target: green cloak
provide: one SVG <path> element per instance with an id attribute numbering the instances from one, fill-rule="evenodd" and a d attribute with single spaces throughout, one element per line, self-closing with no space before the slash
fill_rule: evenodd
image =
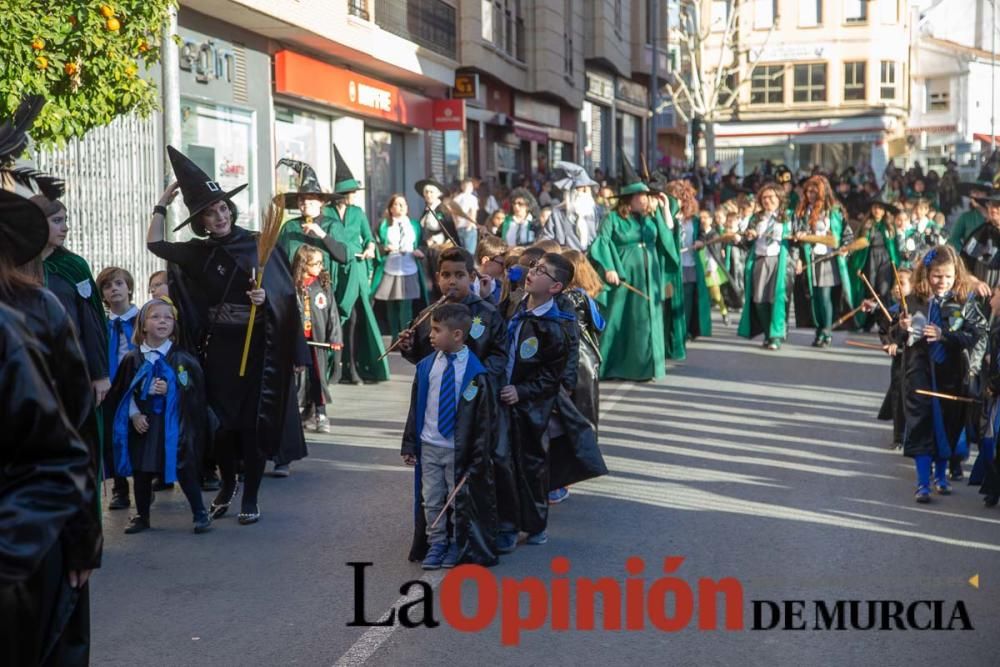
<path id="1" fill-rule="evenodd" d="M 309 245 L 322 251 L 323 261 L 323 268 L 330 274 L 333 286 L 335 287 L 337 271 L 329 253 L 322 239 L 306 234 L 303 229 L 304 217 L 300 216 L 286 221 L 283 225 L 276 242 L 286 249 L 290 266 L 294 261 L 295 254 L 302 245 Z M 313 221 L 328 234 L 333 220 L 328 215 L 322 215 Z M 324 207 L 323 212 L 330 211 Z"/>
<path id="2" fill-rule="evenodd" d="M 850 273 L 852 294 L 861 299 L 866 298 L 869 292 L 859 274 L 866 266 L 871 249 L 867 247 L 853 253 L 849 258 L 848 265 Z M 882 221 L 870 227 L 865 237 L 870 241 L 873 233 L 877 230 L 882 234 L 884 243 L 891 262 L 896 267 L 900 267 L 900 258 L 898 244 L 894 231 L 889 230 L 884 217 Z M 863 322 L 868 316 L 861 312 L 857 317 L 859 322 Z"/>
<path id="3" fill-rule="evenodd" d="M 667 260 L 667 241 L 659 230 L 663 223 L 648 215 L 638 219 L 632 215 L 624 218 L 614 211 L 606 216 L 588 253 L 602 278 L 607 271 L 616 271 L 621 279 L 647 295 L 648 300 L 622 286 L 612 288 L 607 292 L 606 325 L 600 344 L 602 359 L 600 379 L 647 380 L 665 376 L 664 352 L 662 267 Z"/>
<path id="4" fill-rule="evenodd" d="M 331 273 L 334 278 L 334 291 L 343 323 L 347 321 L 356 305 L 360 305 L 361 311 L 358 321 L 355 341 L 359 349 L 353 353 L 358 373 L 364 381 L 384 381 L 389 379 L 388 359 L 377 360 L 385 351 L 380 331 L 370 301 L 369 262 L 355 257 L 363 252 L 368 244 L 374 242 L 367 217 L 359 207 L 348 204 L 342 221 L 335 207 L 323 207 L 324 217 L 329 219 L 329 226 L 324 228 L 333 238 L 346 246 L 348 261 L 343 265 L 336 265 Z M 346 343 L 342 354 L 346 362 L 349 352 Z"/>
<path id="5" fill-rule="evenodd" d="M 957 251 L 961 252 L 966 240 L 969 236 L 986 222 L 985 218 L 981 211 L 975 208 L 972 208 L 959 216 L 949 237 L 948 241 Z"/>
<path id="6" fill-rule="evenodd" d="M 836 264 L 841 284 L 841 292 L 840 303 L 844 305 L 843 312 L 853 310 L 856 304 L 855 293 L 853 286 L 856 280 L 852 280 L 848 270 L 847 257 L 839 256 L 833 260 Z M 844 226 L 842 209 L 834 208 L 830 215 L 830 225 L 836 244 L 832 252 L 841 246 Z M 802 260 L 806 270 L 807 283 L 811 293 L 813 289 L 812 244 L 804 243 L 800 245 L 803 253 Z M 817 299 L 814 294 L 810 300 L 813 322 L 818 322 L 819 320 L 816 310 Z M 835 303 L 834 320 L 838 316 Z M 807 222 L 804 228 L 808 229 Z"/>
<path id="7" fill-rule="evenodd" d="M 742 310 L 738 331 L 739 336 L 750 339 L 762 333 L 768 338 L 784 339 L 787 334 L 787 275 L 791 228 L 790 216 L 786 213 L 783 229 L 783 239 L 776 269 L 778 273 L 775 280 L 775 290 L 772 306 L 771 323 L 758 322 L 756 310 L 752 301 L 753 289 L 753 268 L 756 258 L 752 243 L 747 255 L 744 277 L 746 288 L 745 304 Z M 756 215 L 749 224 L 755 225 Z M 769 326 L 765 332 L 765 324 Z"/>
<path id="8" fill-rule="evenodd" d="M 371 295 L 374 296 L 384 275 L 385 265 L 387 256 L 382 249 L 388 245 L 388 238 L 389 220 L 383 220 L 380 224 L 378 234 L 378 253 L 375 263 L 375 268 L 371 286 Z M 421 297 L 425 303 L 429 303 L 422 261 L 416 259 L 417 269 L 421 290 Z M 422 230 L 419 223 L 411 219 L 410 223 L 415 233 L 415 248 L 419 248 L 422 235 Z"/>

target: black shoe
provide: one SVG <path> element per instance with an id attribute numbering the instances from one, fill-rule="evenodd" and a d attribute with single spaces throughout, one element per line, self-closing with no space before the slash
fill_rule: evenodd
<path id="1" fill-rule="evenodd" d="M 153 492 L 160 491 L 174 490 L 174 483 L 165 483 L 161 478 L 157 478 L 153 484 L 152 488 Z"/>
<path id="2" fill-rule="evenodd" d="M 810 346 L 814 347 L 819 348 L 823 346 L 823 340 L 822 336 L 818 335 L 814 338 L 814 339 Z"/>
<path id="3" fill-rule="evenodd" d="M 211 504 L 209 511 L 213 519 L 218 519 L 224 516 L 227 512 L 230 506 L 236 497 L 239 490 L 239 482 L 234 485 L 232 492 L 227 499 L 224 499 L 224 491 L 220 491 Z"/>
<path id="4" fill-rule="evenodd" d="M 217 476 L 213 472 L 213 474 L 203 477 L 201 483 L 201 489 L 204 491 L 218 491 L 221 487 L 221 482 Z"/>
<path id="5" fill-rule="evenodd" d="M 261 514 L 257 505 L 253 505 L 249 512 L 245 507 L 238 516 L 238 520 L 239 524 L 244 525 L 254 524 L 260 520 Z"/>
<path id="6" fill-rule="evenodd" d="M 125 534 L 135 534 L 146 530 L 150 528 L 150 524 L 147 518 L 136 515 L 136 516 L 131 517 L 127 526 L 124 531 Z"/>
<path id="7" fill-rule="evenodd" d="M 207 532 L 211 530 L 212 519 L 207 511 L 202 510 L 194 515 L 194 528 L 193 526 L 194 533 L 199 534 Z"/>
<path id="8" fill-rule="evenodd" d="M 1000 495 L 990 494 L 992 495 L 986 495 L 983 500 L 985 507 L 995 507 L 1000 501 Z"/>
<path id="9" fill-rule="evenodd" d="M 962 468 L 961 463 L 957 462 L 950 465 L 949 475 L 949 479 L 953 481 L 961 481 L 964 477 L 964 473 Z"/>
<path id="10" fill-rule="evenodd" d="M 130 505 L 130 500 L 127 492 L 123 493 L 119 492 L 120 493 L 113 493 L 112 498 L 109 504 L 109 510 L 129 509 Z"/>

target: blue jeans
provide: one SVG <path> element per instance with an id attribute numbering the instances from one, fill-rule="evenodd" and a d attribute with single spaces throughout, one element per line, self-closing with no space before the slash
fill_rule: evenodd
<path id="1" fill-rule="evenodd" d="M 476 249 L 478 241 L 478 230 L 475 227 L 471 228 L 458 230 L 458 240 L 463 247 L 475 256 Z"/>

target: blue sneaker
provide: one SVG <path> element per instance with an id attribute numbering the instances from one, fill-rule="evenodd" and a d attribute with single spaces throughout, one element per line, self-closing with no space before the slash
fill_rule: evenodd
<path id="1" fill-rule="evenodd" d="M 546 544 L 548 540 L 547 534 L 545 530 L 532 534 L 527 537 L 526 542 L 529 545 L 537 546 Z"/>
<path id="2" fill-rule="evenodd" d="M 422 563 L 423 570 L 436 570 L 441 568 L 448 548 L 447 543 L 437 543 L 431 545 Z"/>
<path id="3" fill-rule="evenodd" d="M 498 552 L 502 554 L 512 553 L 516 549 L 517 545 L 518 533 L 514 532 L 502 532 L 497 536 L 496 547 Z"/>
<path id="4" fill-rule="evenodd" d="M 930 489 L 926 486 L 919 486 L 916 491 L 915 496 L 915 502 L 922 504 L 929 503 L 931 499 L 930 496 Z"/>
<path id="5" fill-rule="evenodd" d="M 455 542 L 451 542 L 448 547 L 447 551 L 441 563 L 441 567 L 447 569 L 453 568 L 458 564 L 459 554 L 459 550 L 457 545 Z"/>
<path id="6" fill-rule="evenodd" d="M 569 494 L 569 489 L 564 487 L 548 492 L 548 504 L 551 505 L 558 504 L 566 500 Z"/>

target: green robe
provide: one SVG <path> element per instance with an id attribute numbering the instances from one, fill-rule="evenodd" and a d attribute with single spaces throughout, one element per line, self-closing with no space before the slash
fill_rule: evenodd
<path id="1" fill-rule="evenodd" d="M 324 268 L 330 275 L 334 285 L 336 280 L 336 271 L 334 263 L 322 239 L 306 234 L 303 229 L 304 217 L 300 216 L 286 221 L 283 225 L 277 241 L 287 252 L 289 264 L 293 264 L 296 253 L 302 245 L 309 245 L 316 248 L 322 252 Z M 329 235 L 331 226 L 333 219 L 327 215 L 322 215 L 313 221 Z M 325 208 L 324 214 L 330 210 Z"/>
<path id="2" fill-rule="evenodd" d="M 588 255 L 602 276 L 609 271 L 616 271 L 621 279 L 648 296 L 648 300 L 622 286 L 611 288 L 607 294 L 606 325 L 600 344 L 602 359 L 600 379 L 647 380 L 665 376 L 665 368 L 662 267 L 668 259 L 668 245 L 661 231 L 662 222 L 649 215 L 638 219 L 634 216 L 622 217 L 615 211 L 604 217 Z"/>
<path id="3" fill-rule="evenodd" d="M 686 358 L 687 325 L 685 311 L 682 268 L 681 270 L 681 251 L 682 243 L 680 226 L 677 222 L 679 203 L 675 198 L 669 196 L 670 213 L 674 223 L 672 230 L 667 227 L 664 212 L 657 207 L 656 214 L 663 238 L 667 260 L 663 266 L 664 303 L 663 312 L 665 339 L 665 357 L 674 360 L 682 360 Z"/>
<path id="4" fill-rule="evenodd" d="M 388 256 L 383 250 L 388 244 L 389 220 L 382 220 L 379 227 L 378 236 L 378 253 L 375 263 L 375 268 L 371 285 L 371 295 L 374 296 L 384 275 L 385 263 Z M 417 269 L 421 290 L 421 298 L 429 304 L 422 260 L 416 260 Z M 410 222 L 415 234 L 415 248 L 419 248 L 421 243 L 422 231 L 420 224 L 411 218 Z"/>
<path id="5" fill-rule="evenodd" d="M 752 242 L 747 254 L 744 277 L 745 291 L 746 297 L 738 329 L 738 335 L 749 339 L 764 332 L 765 338 L 784 339 L 787 334 L 787 280 L 790 249 L 791 221 L 788 213 L 783 224 L 783 238 L 777 264 L 777 275 L 775 281 L 775 291 L 773 299 L 771 323 L 763 323 L 758 320 L 756 309 L 752 300 L 753 290 L 753 268 L 756 258 Z M 751 229 L 756 225 L 756 215 L 750 222 Z"/>
<path id="6" fill-rule="evenodd" d="M 358 349 L 354 351 L 349 350 L 345 331 L 345 345 L 343 356 L 346 364 L 352 353 L 359 374 L 364 381 L 383 381 L 389 379 L 388 359 L 377 360 L 385 351 L 380 331 L 370 301 L 369 262 L 354 256 L 362 253 L 369 243 L 374 243 L 368 219 L 359 207 L 348 205 L 342 221 L 335 207 L 323 207 L 324 218 L 329 218 L 329 225 L 323 229 L 335 239 L 346 246 L 348 260 L 346 264 L 334 266 L 334 292 L 343 323 L 347 322 L 357 304 L 360 308 L 355 339 Z"/>
<path id="7" fill-rule="evenodd" d="M 831 261 L 836 263 L 841 285 L 841 294 L 840 303 L 844 305 L 845 312 L 853 309 L 857 303 L 853 286 L 856 280 L 852 280 L 848 270 L 847 258 L 842 255 Z M 842 209 L 836 208 L 830 213 L 830 225 L 836 244 L 832 252 L 841 247 L 844 227 Z M 811 243 L 802 243 L 801 247 L 802 251 L 802 259 L 810 291 L 813 291 L 813 268 L 811 264 L 813 257 Z M 814 322 L 818 322 L 819 318 L 816 309 L 817 299 L 814 293 L 810 301 L 810 305 Z M 803 220 L 799 222 L 801 229 L 808 229 L 808 222 Z M 838 315 L 835 302 L 834 307 L 834 319 Z"/>
<path id="8" fill-rule="evenodd" d="M 960 215 L 953 228 L 948 241 L 957 251 L 961 252 L 966 240 L 969 236 L 986 222 L 985 217 L 979 209 L 973 208 Z"/>

